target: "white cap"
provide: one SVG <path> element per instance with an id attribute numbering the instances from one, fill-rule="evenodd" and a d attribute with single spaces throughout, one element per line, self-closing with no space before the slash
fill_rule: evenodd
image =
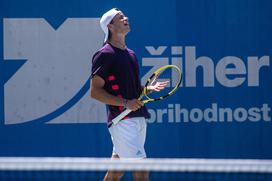
<path id="1" fill-rule="evenodd" d="M 101 17 L 100 21 L 100 25 L 102 29 L 105 34 L 105 37 L 104 42 L 106 42 L 107 41 L 109 32 L 108 27 L 107 25 L 109 24 L 116 15 L 116 14 L 120 13 L 120 10 L 116 9 L 118 8 L 114 8 L 108 11 Z"/>

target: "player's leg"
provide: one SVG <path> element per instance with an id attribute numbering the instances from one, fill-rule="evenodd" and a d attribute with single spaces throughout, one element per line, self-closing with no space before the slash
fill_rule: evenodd
<path id="1" fill-rule="evenodd" d="M 109 170 L 106 174 L 103 180 L 104 181 L 117 181 L 121 179 L 124 174 L 123 172 L 119 171 L 111 171 Z M 119 156 L 117 154 L 113 153 L 111 159 L 119 159 Z"/>

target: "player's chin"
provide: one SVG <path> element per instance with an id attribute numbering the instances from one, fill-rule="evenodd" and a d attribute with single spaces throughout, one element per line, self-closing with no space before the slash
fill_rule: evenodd
<path id="1" fill-rule="evenodd" d="M 125 25 L 125 28 L 127 32 L 131 32 L 129 31 L 131 30 L 129 25 Z"/>
<path id="2" fill-rule="evenodd" d="M 127 33 L 131 31 L 130 27 L 129 29 L 128 27 L 126 31 L 127 31 Z"/>

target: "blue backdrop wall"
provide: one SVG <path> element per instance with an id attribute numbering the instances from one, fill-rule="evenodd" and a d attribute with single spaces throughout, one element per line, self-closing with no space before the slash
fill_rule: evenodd
<path id="1" fill-rule="evenodd" d="M 114 7 L 120 8 L 129 18 L 131 30 L 127 37 L 127 45 L 136 52 L 139 62 L 142 81 L 149 75 L 152 68 L 166 64 L 175 64 L 183 69 L 184 80 L 178 92 L 165 101 L 147 105 L 151 114 L 148 126 L 146 150 L 149 157 L 188 157 L 211 158 L 272 158 L 272 147 L 270 139 L 272 135 L 271 112 L 272 69 L 270 63 L 272 45 L 271 40 L 272 24 L 271 1 L 235 0 L 208 1 L 200 0 L 182 1 L 178 0 L 160 1 L 122 1 L 55 0 L 37 1 L 1 0 L 0 13 L 0 120 L 0 156 L 78 156 L 107 157 L 111 155 L 112 145 L 106 124 L 106 106 L 89 97 L 89 79 L 91 67 L 91 58 L 94 52 L 102 46 L 103 34 L 99 26 L 99 19 L 104 12 Z"/>

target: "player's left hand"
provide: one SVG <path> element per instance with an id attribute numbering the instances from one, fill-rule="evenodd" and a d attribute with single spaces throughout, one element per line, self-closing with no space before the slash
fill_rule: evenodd
<path id="1" fill-rule="evenodd" d="M 165 81 L 161 82 L 155 81 L 157 82 L 152 83 L 152 85 L 147 86 L 147 90 L 150 92 L 154 91 L 158 92 L 162 90 L 166 87 L 169 82 L 170 81 Z"/>

